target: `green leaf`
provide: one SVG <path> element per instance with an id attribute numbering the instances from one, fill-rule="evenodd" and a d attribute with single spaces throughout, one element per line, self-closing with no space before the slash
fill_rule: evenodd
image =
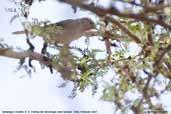
<path id="1" fill-rule="evenodd" d="M 106 101 L 113 102 L 114 98 L 114 92 L 115 94 L 114 87 L 112 86 L 110 86 L 106 88 L 103 90 L 103 95 L 101 97 L 102 100 Z"/>

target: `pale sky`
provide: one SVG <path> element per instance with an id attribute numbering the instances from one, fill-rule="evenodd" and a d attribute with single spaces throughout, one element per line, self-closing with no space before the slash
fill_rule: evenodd
<path id="1" fill-rule="evenodd" d="M 71 82 L 64 88 L 58 88 L 64 81 L 56 74 L 50 74 L 49 69 L 46 68 L 42 70 L 37 62 L 32 62 L 36 67 L 36 72 L 32 74 L 31 78 L 27 76 L 24 70 L 17 72 L 16 73 L 16 69 L 18 61 L 17 60 L 0 57 L 0 111 L 5 110 L 65 110 L 97 110 L 99 114 L 113 114 L 112 109 L 114 108 L 113 104 L 99 100 L 101 93 L 96 94 L 95 96 L 91 96 L 91 90 L 87 89 L 84 93 L 80 93 L 73 99 L 68 98 L 71 92 L 73 86 Z M 73 18 L 85 17 L 89 17 L 95 21 L 97 19 L 89 12 L 84 12 L 84 11 L 74 14 L 70 6 L 62 4 L 62 5 L 58 3 L 53 0 L 48 0 L 48 2 L 34 3 L 31 9 L 30 21 L 33 18 L 37 18 L 43 20 L 51 20 L 52 22 L 56 22 L 62 20 Z M 1 24 L 0 31 L 0 38 L 4 38 L 5 42 L 17 48 L 16 46 L 19 46 L 25 49 L 29 48 L 25 42 L 24 36 L 17 36 L 10 34 L 13 32 L 22 29 L 21 23 L 22 19 L 16 19 L 11 25 L 9 22 L 14 13 L 10 13 L 5 12 L 5 8 L 10 8 L 15 6 L 6 0 L 0 0 L 0 26 Z M 96 38 L 90 40 L 90 48 L 97 48 L 105 49 L 103 42 L 97 41 Z M 171 106 L 170 95 L 167 95 L 163 97 L 162 96 L 163 102 L 167 107 Z M 35 40 L 32 40 L 33 44 L 37 46 L 36 51 L 40 51 L 40 47 L 41 47 L 40 43 L 43 43 L 40 38 Z M 85 45 L 81 42 L 85 39 L 83 38 L 78 41 L 73 42 L 72 45 L 77 45 L 79 48 Z M 100 4 L 107 7 L 111 0 L 100 0 Z M 113 75 L 111 71 L 105 76 L 105 80 L 110 80 Z M 136 52 L 135 48 L 133 48 L 132 52 Z M 99 45 L 93 45 L 97 43 Z"/>
<path id="2" fill-rule="evenodd" d="M 24 70 L 17 72 L 16 73 L 16 69 L 18 61 L 17 60 L 0 57 L 0 111 L 7 110 L 73 110 L 89 110 L 98 111 L 98 114 L 112 114 L 113 104 L 99 100 L 100 94 L 98 94 L 95 96 L 91 96 L 91 92 L 88 88 L 84 93 L 80 93 L 73 99 L 68 98 L 71 92 L 73 85 L 69 82 L 65 88 L 58 88 L 58 86 L 65 82 L 56 74 L 50 74 L 49 69 L 45 69 L 41 70 L 40 66 L 37 62 L 33 62 L 36 67 L 36 72 L 32 74 L 31 78 L 27 76 Z M 87 16 L 91 18 L 95 18 L 87 12 L 86 13 L 82 12 L 78 13 L 79 14 L 74 14 L 70 7 L 67 5 L 60 5 L 52 0 L 51 1 L 39 3 L 38 2 L 33 5 L 31 9 L 31 15 L 30 20 L 33 16 L 33 18 L 46 19 L 50 20 L 54 22 L 71 18 L 75 18 Z M 9 22 L 14 13 L 10 13 L 5 12 L 5 8 L 10 8 L 15 6 L 6 0 L 0 0 L 0 23 L 1 27 L 0 28 L 0 38 L 4 38 L 5 42 L 13 46 L 15 49 L 17 45 L 23 47 L 21 48 L 25 49 L 29 48 L 25 42 L 24 36 L 19 36 L 11 35 L 11 33 L 17 30 L 22 30 L 21 21 L 23 19 L 16 19 L 11 25 Z M 41 47 L 40 42 L 42 42 L 41 39 L 32 40 L 35 46 Z M 36 51 L 40 51 L 40 49 L 36 49 Z"/>

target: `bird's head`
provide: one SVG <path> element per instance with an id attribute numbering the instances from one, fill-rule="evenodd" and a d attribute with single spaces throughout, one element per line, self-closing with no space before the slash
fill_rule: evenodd
<path id="1" fill-rule="evenodd" d="M 95 24 L 91 19 L 87 18 L 82 18 L 79 20 L 81 24 L 79 25 L 83 26 L 81 27 L 85 29 L 83 30 L 87 30 L 94 29 L 96 28 L 95 25 Z"/>

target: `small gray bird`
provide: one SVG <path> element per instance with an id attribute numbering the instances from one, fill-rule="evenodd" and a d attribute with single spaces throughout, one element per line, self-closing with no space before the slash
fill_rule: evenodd
<path id="1" fill-rule="evenodd" d="M 62 21 L 52 24 L 44 26 L 36 25 L 32 25 L 30 29 L 28 29 L 28 33 L 31 35 L 35 36 L 39 36 L 43 37 L 43 38 L 46 43 L 55 44 L 55 43 L 68 44 L 74 40 L 79 39 L 85 32 L 90 30 L 91 29 L 95 28 L 95 24 L 94 23 L 91 19 L 87 18 L 80 18 L 78 19 L 70 19 Z M 26 32 L 24 31 L 16 31 L 18 32 L 13 32 L 13 34 L 23 34 Z"/>
<path id="2" fill-rule="evenodd" d="M 74 73 L 72 69 L 74 68 L 74 66 L 73 61 L 74 61 L 72 53 L 69 50 L 68 45 L 73 41 L 78 39 L 82 36 L 85 35 L 86 32 L 92 29 L 95 29 L 95 25 L 93 21 L 91 19 L 87 18 L 82 18 L 78 19 L 74 19 L 76 20 L 70 19 L 55 23 L 56 24 L 51 24 L 43 26 L 39 25 L 31 25 L 31 27 L 28 27 L 27 30 L 29 35 L 37 36 L 41 36 L 45 42 L 44 46 L 42 49 L 42 54 L 46 54 L 46 49 L 47 43 L 52 44 L 60 43 L 64 45 L 60 50 L 59 57 L 60 55 L 60 60 L 58 60 L 58 64 L 55 63 L 56 67 L 58 67 L 58 71 L 63 75 L 63 79 L 68 80 L 72 79 L 72 73 Z M 13 32 L 13 34 L 25 34 L 25 31 L 16 31 L 18 32 Z"/>

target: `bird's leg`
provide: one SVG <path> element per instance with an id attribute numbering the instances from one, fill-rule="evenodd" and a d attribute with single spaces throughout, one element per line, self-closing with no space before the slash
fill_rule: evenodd
<path id="1" fill-rule="evenodd" d="M 47 46 L 48 46 L 46 42 L 44 42 L 41 52 L 41 54 L 45 55 L 47 52 Z"/>
<path id="2" fill-rule="evenodd" d="M 44 42 L 41 52 L 41 54 L 46 55 L 48 56 L 46 57 L 49 57 L 49 53 L 47 52 L 47 48 L 48 46 L 46 42 Z M 48 66 L 51 73 L 53 73 L 53 69 L 51 65 Z"/>
<path id="3" fill-rule="evenodd" d="M 45 42 L 44 42 L 41 52 L 41 54 L 46 55 L 44 56 L 50 57 L 50 55 L 47 51 L 48 44 Z"/>
<path id="4" fill-rule="evenodd" d="M 27 38 L 26 41 L 29 46 L 29 50 L 32 52 L 33 52 L 35 48 L 33 44 L 30 42 L 29 38 Z M 33 66 L 31 62 L 32 62 L 32 59 L 29 58 L 29 63 L 28 61 L 29 67 L 33 68 Z"/>
<path id="5" fill-rule="evenodd" d="M 26 41 L 29 46 L 29 50 L 32 52 L 33 52 L 35 48 L 34 46 L 30 41 L 28 37 L 26 40 Z"/>

